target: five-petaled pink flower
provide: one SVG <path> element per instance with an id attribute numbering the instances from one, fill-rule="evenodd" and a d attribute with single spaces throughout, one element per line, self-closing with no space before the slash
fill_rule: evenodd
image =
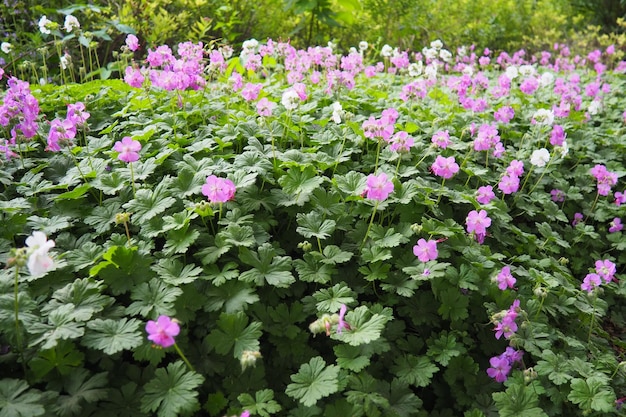
<path id="1" fill-rule="evenodd" d="M 160 315 L 156 321 L 149 320 L 146 325 L 146 331 L 148 334 L 148 339 L 156 345 L 166 348 L 175 344 L 174 337 L 178 335 L 180 331 L 180 327 L 176 321 L 164 315 Z"/>
<path id="2" fill-rule="evenodd" d="M 211 203 L 224 203 L 233 199 L 235 194 L 236 189 L 235 185 L 231 180 L 217 177 L 212 175 L 207 178 L 206 183 L 202 187 L 202 194 L 206 196 Z"/>
<path id="3" fill-rule="evenodd" d="M 496 381 L 500 383 L 506 381 L 506 380 L 511 369 L 511 365 L 509 361 L 505 358 L 497 356 L 490 359 L 490 363 L 491 367 L 487 369 L 487 374 Z"/>
<path id="4" fill-rule="evenodd" d="M 510 266 L 504 266 L 498 274 L 496 278 L 497 283 L 500 290 L 504 290 L 508 288 L 513 288 L 516 282 L 516 278 L 511 274 Z"/>
<path id="5" fill-rule="evenodd" d="M 366 186 L 367 184 L 366 193 L 366 198 L 381 201 L 387 199 L 390 193 L 393 192 L 394 186 L 385 173 L 381 173 L 378 175 L 371 174 L 367 176 Z"/>
<path id="6" fill-rule="evenodd" d="M 472 210 L 468 215 L 466 219 L 466 227 L 468 234 L 473 232 L 477 234 L 486 234 L 486 228 L 491 225 L 491 220 L 485 210 L 480 210 L 478 213 L 476 210 Z"/>
<path id="7" fill-rule="evenodd" d="M 443 178 L 446 179 L 452 178 L 459 170 L 459 165 L 455 162 L 455 158 L 452 156 L 447 158 L 440 155 L 438 155 L 434 163 L 432 164 L 431 169 L 434 174 Z"/>
<path id="8" fill-rule="evenodd" d="M 476 199 L 480 204 L 488 204 L 491 200 L 495 198 L 495 194 L 493 192 L 493 187 L 489 185 L 485 186 L 482 186 L 477 190 Z"/>
<path id="9" fill-rule="evenodd" d="M 413 252 L 416 257 L 422 262 L 426 262 L 434 260 L 438 257 L 437 244 L 437 240 L 430 240 L 426 241 L 425 239 L 421 238 L 413 248 Z"/>
<path id="10" fill-rule="evenodd" d="M 118 159 L 124 162 L 128 163 L 137 161 L 139 158 L 139 153 L 138 153 L 141 149 L 141 145 L 139 141 L 134 140 L 130 137 L 124 137 L 121 141 L 117 141 L 114 145 L 113 150 L 119 152 Z"/>

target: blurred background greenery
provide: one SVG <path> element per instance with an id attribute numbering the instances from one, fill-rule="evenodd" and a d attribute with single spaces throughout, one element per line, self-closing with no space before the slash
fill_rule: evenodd
<path id="1" fill-rule="evenodd" d="M 291 41 L 297 47 L 324 45 L 331 40 L 343 53 L 363 40 L 379 47 L 388 44 L 401 50 L 420 50 L 432 40 L 441 39 L 450 50 L 462 45 L 510 51 L 525 49 L 530 53 L 551 48 L 556 43 L 566 43 L 574 53 L 614 44 L 619 51 L 626 43 L 622 18 L 626 17 L 626 0 L 233 0 L 226 2 L 222 0 L 91 0 L 86 4 L 57 0 L 42 2 L 27 0 L 3 0 L 0 6 L 0 41 L 13 44 L 12 60 L 23 59 L 37 60 L 43 49 L 52 45 L 52 40 L 39 32 L 37 22 L 43 14 L 62 25 L 65 15 L 72 14 L 80 20 L 83 32 L 82 46 L 96 48 L 100 62 L 111 62 L 129 32 L 136 33 L 144 49 L 166 43 L 172 45 L 182 41 L 228 43 L 236 49 L 246 39 Z M 4 57 L 0 64 L 7 67 L 10 58 Z"/>

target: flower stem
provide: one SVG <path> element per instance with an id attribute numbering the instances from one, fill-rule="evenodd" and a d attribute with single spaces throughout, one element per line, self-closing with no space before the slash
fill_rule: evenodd
<path id="1" fill-rule="evenodd" d="M 15 325 L 16 335 L 15 333 L 16 340 L 16 344 L 21 360 L 24 376 L 26 376 L 26 364 L 23 351 L 21 333 L 19 321 L 19 266 L 16 266 L 15 270 L 14 293 L 14 313 Z"/>
<path id="2" fill-rule="evenodd" d="M 591 337 L 594 324 L 595 320 L 595 313 L 596 307 L 597 295 L 594 294 L 594 298 L 592 308 L 591 318 L 589 328 L 588 341 L 588 345 L 590 345 Z"/>
<path id="3" fill-rule="evenodd" d="M 195 370 L 182 351 L 176 343 L 174 343 L 175 350 L 176 350 L 179 355 L 185 363 L 189 369 L 190 371 L 195 372 Z"/>
<path id="4" fill-rule="evenodd" d="M 362 249 L 366 242 L 374 219 L 377 208 L 379 204 L 379 200 L 376 200 L 376 201 L 368 227 L 364 238 L 361 244 L 360 249 Z"/>
<path id="5" fill-rule="evenodd" d="M 134 176 L 134 172 L 132 162 L 129 162 L 129 166 L 131 177 L 131 182 L 133 193 L 133 198 L 136 198 L 136 192 Z"/>

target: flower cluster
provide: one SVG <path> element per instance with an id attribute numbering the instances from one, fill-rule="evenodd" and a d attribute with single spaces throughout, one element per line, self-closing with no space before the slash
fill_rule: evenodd
<path id="1" fill-rule="evenodd" d="M 500 190 L 505 194 L 511 194 L 517 192 L 519 188 L 520 180 L 521 175 L 524 173 L 524 165 L 522 161 L 516 160 L 512 160 L 506 170 L 506 173 L 502 177 L 498 185 L 499 190 Z"/>
<path id="2" fill-rule="evenodd" d="M 197 90 L 207 84 L 203 74 L 203 46 L 202 42 L 195 44 L 188 42 L 178 43 L 178 59 L 174 55 L 168 45 L 162 45 L 153 50 L 149 48 L 146 60 L 148 67 L 140 67 L 130 66 L 125 69 L 125 82 L 134 87 L 139 88 L 143 85 L 146 73 L 153 86 L 169 91 L 190 89 Z M 134 39 L 131 44 L 135 48 Z"/>
<path id="3" fill-rule="evenodd" d="M 487 151 L 493 148 L 493 155 L 498 158 L 502 156 L 504 152 L 504 147 L 501 143 L 499 133 L 496 126 L 492 124 L 482 124 L 479 128 L 473 143 L 474 150 L 479 151 Z"/>
<path id="4" fill-rule="evenodd" d="M 600 164 L 596 164 L 590 171 L 591 175 L 596 178 L 597 184 L 597 191 L 599 195 L 606 196 L 610 193 L 611 187 L 617 183 L 617 174 L 613 172 L 607 170 L 606 166 Z"/>
<path id="5" fill-rule="evenodd" d="M 501 355 L 495 356 L 490 359 L 490 368 L 487 369 L 487 374 L 497 382 L 501 383 L 507 380 L 509 374 L 516 362 L 521 362 L 524 354 L 523 350 L 517 350 L 511 347 L 507 347 L 505 351 Z"/>
<path id="6" fill-rule="evenodd" d="M 7 159 L 17 155 L 11 150 L 11 146 L 16 145 L 19 140 L 27 141 L 33 138 L 37 133 L 38 126 L 36 121 L 40 111 L 37 99 L 31 94 L 29 83 L 19 80 L 12 76 L 7 82 L 8 88 L 5 93 L 3 98 L 3 102 L 0 108 L 0 125 L 10 129 L 11 139 L 3 139 L 0 143 L 0 152 L 4 153 Z"/>
<path id="7" fill-rule="evenodd" d="M 520 300 L 515 300 L 509 308 L 508 310 L 504 310 L 492 316 L 492 321 L 495 325 L 494 330 L 496 339 L 503 337 L 508 340 L 513 336 L 518 329 L 518 327 L 515 321 L 520 311 Z"/>
<path id="8" fill-rule="evenodd" d="M 398 117 L 398 113 L 396 109 L 390 108 L 383 111 L 380 119 L 376 119 L 374 116 L 370 116 L 370 118 L 363 122 L 362 127 L 365 137 L 377 140 L 382 140 L 389 142 L 394 131 L 394 125 Z"/>
<path id="9" fill-rule="evenodd" d="M 336 333 L 341 334 L 345 330 L 351 330 L 350 324 L 345 321 L 345 315 L 347 311 L 347 306 L 342 303 L 339 313 L 331 314 L 324 314 L 319 318 L 313 322 L 309 326 L 309 330 L 315 335 L 319 333 L 325 332 L 326 336 L 331 336 L 331 330 L 332 326 L 336 326 Z"/>
<path id="10" fill-rule="evenodd" d="M 592 294 L 596 288 L 600 287 L 604 283 L 608 283 L 615 280 L 616 266 L 613 262 L 607 259 L 602 260 L 597 260 L 595 263 L 595 272 L 589 273 L 585 276 L 581 285 L 581 289 L 585 291 L 589 294 Z"/>

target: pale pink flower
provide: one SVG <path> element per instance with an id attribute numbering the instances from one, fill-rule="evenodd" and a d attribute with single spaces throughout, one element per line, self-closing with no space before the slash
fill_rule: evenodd
<path id="1" fill-rule="evenodd" d="M 138 153 L 141 149 L 141 145 L 139 141 L 134 140 L 130 137 L 124 137 L 121 141 L 117 141 L 114 145 L 113 150 L 119 152 L 118 159 L 124 162 L 128 163 L 137 161 L 139 158 L 139 153 Z"/>
<path id="2" fill-rule="evenodd" d="M 413 252 L 416 257 L 422 262 L 426 262 L 437 259 L 438 255 L 437 246 L 437 240 L 430 240 L 426 241 L 425 239 L 421 238 L 413 248 Z"/>
<path id="3" fill-rule="evenodd" d="M 390 181 L 385 173 L 381 173 L 378 175 L 371 174 L 367 176 L 366 186 L 367 184 L 366 193 L 366 198 L 381 201 L 387 199 L 390 193 L 393 192 L 394 186 L 392 181 Z"/>

